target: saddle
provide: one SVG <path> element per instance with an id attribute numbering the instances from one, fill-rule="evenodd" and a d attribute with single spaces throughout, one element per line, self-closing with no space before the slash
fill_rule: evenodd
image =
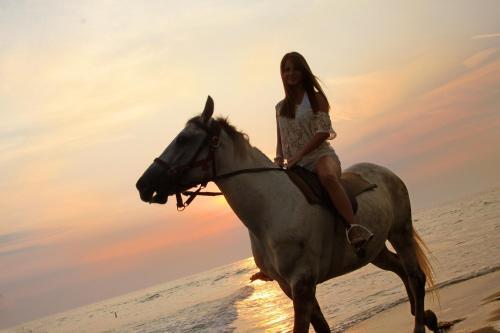
<path id="1" fill-rule="evenodd" d="M 310 204 L 318 204 L 329 208 L 332 212 L 337 213 L 336 209 L 331 201 L 327 191 L 321 184 L 317 175 L 313 172 L 297 165 L 296 165 L 286 171 L 286 172 L 295 185 L 300 189 Z M 363 192 L 376 188 L 377 184 L 372 184 L 367 181 L 358 174 L 353 172 L 343 172 L 341 176 L 340 181 L 351 203 L 354 214 L 357 212 L 358 206 L 356 197 Z"/>

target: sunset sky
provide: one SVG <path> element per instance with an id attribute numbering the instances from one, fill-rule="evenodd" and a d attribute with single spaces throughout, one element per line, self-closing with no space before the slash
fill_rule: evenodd
<path id="1" fill-rule="evenodd" d="M 500 184 L 500 3 L 496 1 L 184 1 L 96 1 L 67 2 L 55 1 L 0 1 L 0 271 L 0 328 L 231 262 L 251 255 L 247 231 L 221 198 L 199 198 L 184 213 L 177 213 L 173 199 L 165 207 L 141 203 L 134 182 L 191 117 L 201 112 L 208 93 L 215 99 L 215 115 L 228 116 L 230 121 L 249 135 L 251 143 L 273 158 L 276 144 L 275 104 L 284 96 L 278 65 L 285 52 L 298 51 L 306 57 L 314 73 L 320 78 L 332 106 L 331 115 L 338 136 L 332 143 L 345 167 L 364 160 L 381 164 L 395 171 L 407 184 L 415 211 Z"/>

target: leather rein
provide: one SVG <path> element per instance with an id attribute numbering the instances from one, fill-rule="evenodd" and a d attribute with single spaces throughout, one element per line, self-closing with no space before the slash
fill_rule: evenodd
<path id="1" fill-rule="evenodd" d="M 201 143 L 196 152 L 188 163 L 177 167 L 172 167 L 166 162 L 159 158 L 155 158 L 153 162 L 166 169 L 169 177 L 181 177 L 185 172 L 200 166 L 206 173 L 204 180 L 187 184 L 183 187 L 191 188 L 198 186 L 197 190 L 191 191 L 175 191 L 177 211 L 182 211 L 191 204 L 197 195 L 208 196 L 217 196 L 223 194 L 220 192 L 201 192 L 206 186 L 208 182 L 215 181 L 247 173 L 256 173 L 270 171 L 285 171 L 285 169 L 278 167 L 269 167 L 242 169 L 219 175 L 217 175 L 215 152 L 220 145 L 220 138 L 221 126 L 214 121 L 215 126 L 209 127 L 198 121 L 194 122 L 199 127 L 204 130 L 207 134 L 203 142 Z M 197 160 L 201 152 L 206 145 L 208 145 L 208 153 L 205 158 Z M 188 197 L 184 203 L 181 194 Z"/>

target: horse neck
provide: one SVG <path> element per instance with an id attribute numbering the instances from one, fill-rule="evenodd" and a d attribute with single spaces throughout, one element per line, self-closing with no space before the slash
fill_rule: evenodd
<path id="1" fill-rule="evenodd" d="M 245 169 L 252 169 L 266 167 L 277 167 L 261 152 L 257 148 L 253 147 L 248 144 L 238 150 L 235 144 L 224 131 L 221 136 L 221 144 L 215 155 L 218 175 L 224 174 L 235 171 Z"/>
<path id="2" fill-rule="evenodd" d="M 266 171 L 257 173 L 245 173 L 215 181 L 216 184 L 224 195 L 228 203 L 236 214 L 249 230 L 256 234 L 261 234 L 263 228 L 262 224 L 269 223 L 269 218 L 267 215 L 273 213 L 268 210 L 261 209 L 267 206 L 275 199 L 277 189 L 282 187 L 286 184 L 281 184 L 287 177 L 282 171 Z M 276 167 L 264 154 L 257 149 L 248 145 L 243 153 L 239 155 L 235 153 L 235 149 L 234 145 L 228 137 L 221 150 L 216 153 L 216 164 L 220 166 L 221 174 L 244 169 L 251 169 L 267 167 L 271 168 Z"/>

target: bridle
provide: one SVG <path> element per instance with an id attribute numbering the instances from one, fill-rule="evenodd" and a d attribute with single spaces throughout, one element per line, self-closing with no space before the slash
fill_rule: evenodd
<path id="1" fill-rule="evenodd" d="M 215 153 L 220 144 L 220 139 L 221 127 L 216 121 L 212 121 L 211 127 L 200 121 L 192 121 L 196 125 L 207 133 L 205 138 L 197 149 L 195 153 L 188 163 L 173 168 L 169 164 L 158 157 L 154 159 L 154 163 L 164 168 L 170 177 L 176 177 L 180 178 L 186 172 L 197 167 L 201 167 L 206 173 L 205 177 L 201 181 L 185 184 L 181 184 L 183 188 L 191 188 L 197 186 L 199 187 L 194 191 L 182 191 L 178 190 L 175 192 L 177 209 L 179 211 L 184 210 L 194 199 L 197 195 L 212 196 L 222 195 L 222 192 L 201 192 L 206 186 L 208 182 L 215 181 L 246 173 L 253 173 L 269 171 L 285 171 L 285 169 L 278 167 L 266 167 L 260 168 L 242 169 L 219 175 L 217 173 Z M 208 152 L 206 158 L 198 159 L 200 154 L 208 144 Z M 184 203 L 181 194 L 189 197 Z"/>

